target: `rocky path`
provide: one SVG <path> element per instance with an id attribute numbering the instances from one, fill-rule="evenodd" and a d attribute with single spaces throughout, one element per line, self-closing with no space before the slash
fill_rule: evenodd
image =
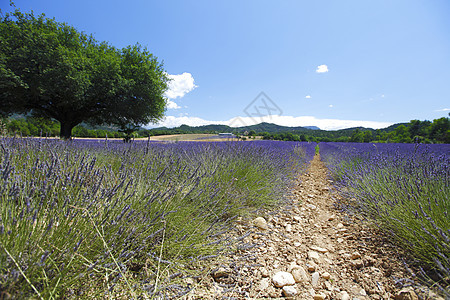
<path id="1" fill-rule="evenodd" d="M 185 299 L 254 299 L 288 297 L 294 299 L 412 299 L 438 299 L 436 295 L 426 292 L 412 281 L 413 275 L 406 265 L 401 262 L 401 255 L 396 248 L 376 230 L 338 211 L 335 206 L 338 195 L 331 187 L 332 183 L 327 176 L 327 169 L 317 155 L 312 162 L 306 174 L 302 175 L 296 188 L 293 192 L 295 196 L 291 205 L 275 214 L 247 221 L 241 220 L 236 226 L 236 239 L 240 241 L 237 251 L 231 253 L 208 273 L 209 275 L 198 279 L 198 282 L 188 282 L 194 286 Z"/>

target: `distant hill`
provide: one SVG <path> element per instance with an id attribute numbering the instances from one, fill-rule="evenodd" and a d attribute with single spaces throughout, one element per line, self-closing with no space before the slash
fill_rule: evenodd
<path id="1" fill-rule="evenodd" d="M 182 125 L 178 127 L 173 128 L 161 127 L 148 130 L 154 133 L 163 132 L 161 131 L 167 132 L 166 134 L 198 133 L 219 133 L 223 132 L 244 133 L 245 131 L 249 132 L 253 130 L 257 133 L 267 132 L 268 133 L 292 133 L 297 134 L 308 133 L 316 135 L 322 132 L 330 132 L 337 133 L 337 135 L 350 133 L 358 129 L 362 131 L 370 130 L 371 132 L 376 130 L 371 128 L 357 127 L 335 130 L 323 130 L 316 126 L 308 126 L 300 127 L 302 126 L 295 127 L 283 126 L 271 123 L 264 122 L 257 124 L 248 126 L 236 127 L 232 127 L 225 125 L 213 124 L 209 125 L 197 126 Z M 401 125 L 406 125 L 409 123 L 399 123 L 379 130 L 389 132 Z"/>
<path id="2" fill-rule="evenodd" d="M 320 130 L 320 128 L 316 126 L 304 126 L 304 128 L 314 130 Z"/>
<path id="3" fill-rule="evenodd" d="M 270 123 L 263 122 L 258 124 L 248 126 L 236 127 L 232 127 L 225 125 L 218 125 L 210 124 L 212 125 L 194 126 L 182 125 L 178 127 L 172 128 L 162 127 L 151 129 L 150 132 L 169 131 L 175 133 L 210 133 L 229 132 L 244 133 L 245 131 L 249 132 L 253 130 L 258 133 L 263 132 L 273 133 L 288 132 L 308 132 L 312 130 L 319 130 L 321 129 L 315 126 L 299 127 L 291 127 L 278 125 Z"/>

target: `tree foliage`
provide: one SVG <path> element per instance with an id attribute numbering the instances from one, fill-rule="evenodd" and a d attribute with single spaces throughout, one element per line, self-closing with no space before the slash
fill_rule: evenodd
<path id="1" fill-rule="evenodd" d="M 164 116 L 166 101 L 163 95 L 167 88 L 168 79 L 161 63 L 146 49 L 139 45 L 129 46 L 123 49 L 118 49 L 104 42 L 98 42 L 93 37 L 78 31 L 72 26 L 47 18 L 43 15 L 36 16 L 32 13 L 24 13 L 17 11 L 0 16 L 0 113 L 7 115 L 14 113 L 31 113 L 36 116 L 55 119 L 61 123 L 60 135 L 65 138 L 70 138 L 73 127 L 83 122 L 94 124 L 110 124 L 123 128 L 156 122 Z"/>

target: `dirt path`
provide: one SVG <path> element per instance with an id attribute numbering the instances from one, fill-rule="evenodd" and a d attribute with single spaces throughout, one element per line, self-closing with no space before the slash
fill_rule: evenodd
<path id="1" fill-rule="evenodd" d="M 297 299 L 418 299 L 417 295 L 424 295 L 418 286 L 403 288 L 412 285 L 411 274 L 402 262 L 396 248 L 377 231 L 338 211 L 334 205 L 338 196 L 327 177 L 327 169 L 317 155 L 312 162 L 306 174 L 302 175 L 295 190 L 292 205 L 267 218 L 267 225 L 261 219 L 250 221 L 241 220 L 236 226 L 237 233 L 235 238 L 241 241 L 237 251 L 229 254 L 224 261 L 210 272 L 209 276 L 198 279 L 198 283 L 192 283 L 194 288 L 185 298 L 190 299 L 247 299 L 276 298 L 286 296 Z M 424 298 L 437 299 L 435 294 Z"/>

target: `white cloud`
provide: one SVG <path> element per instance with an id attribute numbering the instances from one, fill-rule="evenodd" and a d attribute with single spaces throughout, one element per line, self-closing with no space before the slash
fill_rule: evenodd
<path id="1" fill-rule="evenodd" d="M 148 127 L 169 127 L 167 128 L 177 127 L 184 124 L 186 125 L 193 126 L 199 126 L 211 124 L 225 124 L 228 122 L 224 121 L 211 121 L 202 119 L 197 117 L 183 116 L 176 117 L 174 116 L 167 116 L 166 118 L 159 123 L 155 125 L 148 125 Z"/>
<path id="2" fill-rule="evenodd" d="M 302 116 L 298 117 L 288 116 L 272 115 L 269 123 L 272 123 L 284 126 L 316 126 L 322 129 L 329 130 L 337 130 L 346 128 L 359 127 L 373 128 L 374 129 L 385 128 L 393 124 L 392 122 L 379 122 L 375 121 L 353 120 L 327 119 L 321 119 L 311 116 Z M 219 121 L 206 120 L 201 118 L 196 117 L 182 116 L 178 117 L 172 116 L 167 116 L 164 120 L 157 124 L 149 124 L 147 127 L 151 128 L 164 126 L 165 127 L 177 127 L 184 124 L 191 126 L 199 126 L 211 124 L 219 124 L 228 125 L 232 127 L 238 127 L 252 125 L 259 123 L 255 118 L 245 117 L 236 117 L 229 120 Z"/>
<path id="3" fill-rule="evenodd" d="M 307 99 L 311 99 L 311 96 L 310 95 L 306 95 L 305 98 Z"/>
<path id="4" fill-rule="evenodd" d="M 327 107 L 332 108 L 333 108 L 333 105 L 331 104 Z"/>
<path id="5" fill-rule="evenodd" d="M 437 112 L 443 112 L 450 111 L 450 108 L 442 108 L 444 109 L 434 110 Z"/>
<path id="6" fill-rule="evenodd" d="M 165 94 L 166 98 L 168 98 L 167 107 L 169 109 L 177 109 L 182 108 L 178 104 L 171 100 L 178 98 L 182 98 L 183 97 L 197 87 L 194 83 L 194 79 L 191 73 L 184 72 L 183 74 L 175 75 L 168 74 L 169 79 L 171 79 L 168 84 L 168 89 Z"/>
<path id="7" fill-rule="evenodd" d="M 181 108 L 178 104 L 173 101 L 168 99 L 167 102 L 167 108 L 170 109 L 179 109 Z"/>
<path id="8" fill-rule="evenodd" d="M 316 70 L 316 73 L 325 73 L 329 71 L 329 70 L 327 65 L 319 65 Z"/>

